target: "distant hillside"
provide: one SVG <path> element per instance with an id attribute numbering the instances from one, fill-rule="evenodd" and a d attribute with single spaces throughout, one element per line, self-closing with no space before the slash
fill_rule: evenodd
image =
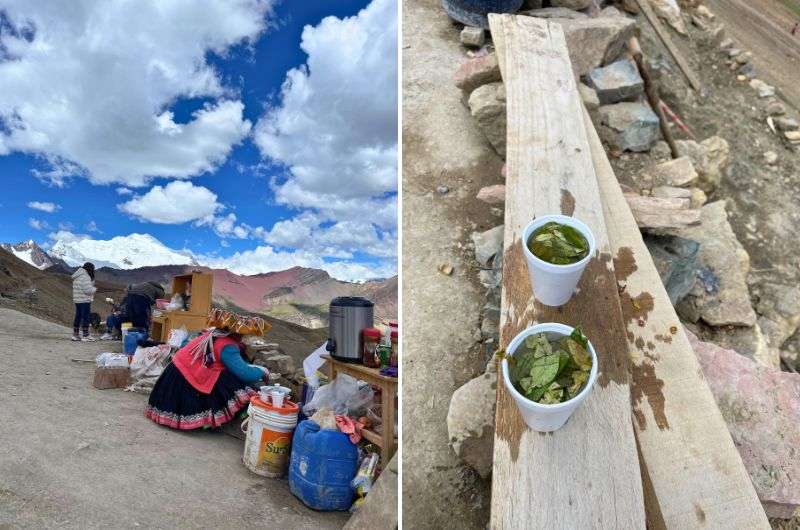
<path id="1" fill-rule="evenodd" d="M 316 269 L 296 267 L 283 271 L 247 276 L 220 269 L 209 269 L 204 267 L 177 265 L 169 265 L 122 270 L 103 267 L 96 272 L 99 279 L 124 285 L 145 281 L 159 281 L 168 288 L 172 277 L 192 270 L 202 270 L 214 273 L 214 302 L 224 307 L 237 308 L 268 315 L 309 328 L 327 327 L 328 306 L 332 298 L 339 296 L 362 296 L 376 303 L 375 314 L 377 320 L 395 319 L 397 315 L 397 276 L 386 280 L 376 280 L 363 283 L 350 283 L 331 278 L 327 272 Z"/>
<path id="2" fill-rule="evenodd" d="M 6 307 L 47 320 L 65 325 L 71 326 L 74 315 L 74 305 L 72 301 L 72 281 L 70 275 L 48 270 L 40 270 L 0 248 L 0 307 Z M 265 318 L 273 325 L 272 329 L 265 337 L 266 341 L 279 343 L 286 353 L 292 355 L 297 363 L 326 340 L 327 335 L 324 330 L 315 330 L 267 316 Z M 120 300 L 123 293 L 123 286 L 118 282 L 110 282 L 98 276 L 96 284 L 98 290 L 91 309 L 105 318 L 112 308 L 103 300 L 108 297 Z"/>

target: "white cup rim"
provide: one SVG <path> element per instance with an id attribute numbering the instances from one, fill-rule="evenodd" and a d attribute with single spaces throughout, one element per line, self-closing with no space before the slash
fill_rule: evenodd
<path id="1" fill-rule="evenodd" d="M 594 384 L 598 373 L 597 356 L 591 341 L 588 341 L 588 350 L 592 357 L 592 366 L 588 380 L 583 389 L 575 396 L 564 402 L 553 404 L 541 404 L 529 399 L 518 391 L 511 382 L 508 369 L 508 360 L 504 358 L 501 364 L 505 386 L 517 400 L 522 400 L 530 404 L 532 409 L 537 409 L 555 412 L 564 409 L 572 408 L 576 403 L 581 401 L 587 396 Z M 569 336 L 575 328 L 564 324 L 556 323 L 541 323 L 529 327 L 517 334 L 509 344 L 509 348 L 514 344 L 514 351 L 506 354 L 512 356 L 525 338 L 538 333 L 547 332 L 557 333 L 563 336 Z"/>
<path id="2" fill-rule="evenodd" d="M 522 245 L 524 254 L 538 266 L 546 270 L 551 270 L 555 272 L 566 272 L 570 270 L 582 269 L 594 255 L 596 251 L 596 242 L 593 233 L 586 224 L 575 217 L 558 214 L 549 214 L 536 217 L 527 224 L 522 233 L 523 237 Z M 549 222 L 554 222 L 567 225 L 579 231 L 587 240 L 589 247 L 587 255 L 578 262 L 567 264 L 555 264 L 544 261 L 531 252 L 527 244 L 528 240 L 536 229 Z"/>

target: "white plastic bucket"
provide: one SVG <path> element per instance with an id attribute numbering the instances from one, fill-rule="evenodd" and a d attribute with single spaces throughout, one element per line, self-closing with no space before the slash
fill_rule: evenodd
<path id="1" fill-rule="evenodd" d="M 592 357 L 592 365 L 588 381 L 582 390 L 573 398 L 565 402 L 556 404 L 540 404 L 528 399 L 516 390 L 510 380 L 507 359 L 503 359 L 501 366 L 504 383 L 507 390 L 514 399 L 526 425 L 532 429 L 541 432 L 550 432 L 561 428 L 580 404 L 591 392 L 598 376 L 598 363 L 596 353 L 590 340 L 588 344 L 588 349 Z M 548 339 L 553 340 L 570 335 L 574 328 L 563 324 L 555 323 L 541 323 L 528 328 L 519 333 L 509 344 L 506 350 L 511 356 L 528 336 L 546 332 Z"/>
<path id="2" fill-rule="evenodd" d="M 246 436 L 244 451 L 242 459 L 245 466 L 251 471 L 261 476 L 273 478 L 280 478 L 285 474 L 288 464 L 293 432 L 297 424 L 299 406 L 286 399 L 282 407 L 274 407 L 268 403 L 264 403 L 258 397 L 252 398 L 248 410 L 248 418 L 244 420 L 241 427 Z"/>
<path id="3" fill-rule="evenodd" d="M 596 243 L 592 232 L 584 223 L 573 217 L 561 215 L 545 215 L 535 219 L 528 224 L 522 233 L 522 244 L 527 263 L 531 285 L 535 298 L 540 302 L 549 306 L 560 306 L 566 303 L 571 297 L 586 266 L 596 251 Z M 528 240 L 537 229 L 549 222 L 555 222 L 573 227 L 585 237 L 589 245 L 589 251 L 586 257 L 576 263 L 564 265 L 560 265 L 548 263 L 535 256 L 528 247 Z"/>

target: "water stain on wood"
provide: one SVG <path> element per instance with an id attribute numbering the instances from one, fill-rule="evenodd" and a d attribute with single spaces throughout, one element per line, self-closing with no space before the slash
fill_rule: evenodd
<path id="1" fill-rule="evenodd" d="M 631 363 L 632 380 L 630 386 L 632 403 L 635 410 L 639 410 L 645 398 L 652 411 L 657 427 L 661 430 L 669 429 L 669 423 L 665 413 L 665 398 L 663 394 L 664 382 L 656 376 L 654 366 L 651 361 L 645 361 L 640 364 Z M 643 415 L 635 415 L 641 431 L 646 429 L 646 423 Z"/>
<path id="2" fill-rule="evenodd" d="M 673 339 L 671 335 L 657 334 L 653 337 L 657 340 L 668 344 L 672 343 Z"/>
<path id="3" fill-rule="evenodd" d="M 614 259 L 614 270 L 618 282 L 623 282 L 634 272 L 638 269 L 631 247 L 622 247 L 618 250 L 617 255 Z"/>
<path id="4" fill-rule="evenodd" d="M 565 189 L 561 189 L 561 195 L 560 208 L 562 214 L 568 216 L 572 216 L 575 210 L 575 198 L 569 190 Z"/>

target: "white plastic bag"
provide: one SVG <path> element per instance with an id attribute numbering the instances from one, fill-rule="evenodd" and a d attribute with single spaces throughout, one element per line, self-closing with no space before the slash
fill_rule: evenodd
<path id="1" fill-rule="evenodd" d="M 98 367 L 104 367 L 108 368 L 113 367 L 128 367 L 128 356 L 124 354 L 109 352 L 100 353 L 96 358 L 96 363 Z"/>
<path id="2" fill-rule="evenodd" d="M 318 410 L 324 407 L 332 409 L 335 414 L 356 417 L 361 416 L 374 399 L 374 392 L 369 385 L 346 374 L 339 374 L 331 383 L 321 386 L 314 394 L 312 400 L 303 407 L 303 411 L 307 417 L 311 417 Z"/>
<path id="3" fill-rule="evenodd" d="M 167 341 L 168 345 L 174 348 L 180 348 L 188 337 L 188 332 L 187 327 L 183 326 L 178 329 L 172 329 L 169 334 L 169 337 Z"/>
<path id="4" fill-rule="evenodd" d="M 171 311 L 176 310 L 181 310 L 185 309 L 183 299 L 180 294 L 176 294 L 172 296 L 171 300 L 166 309 Z"/>
<path id="5" fill-rule="evenodd" d="M 130 365 L 132 378 L 136 379 L 147 378 L 158 378 L 164 369 L 171 350 L 168 344 L 149 347 L 138 347 L 134 355 Z"/>

